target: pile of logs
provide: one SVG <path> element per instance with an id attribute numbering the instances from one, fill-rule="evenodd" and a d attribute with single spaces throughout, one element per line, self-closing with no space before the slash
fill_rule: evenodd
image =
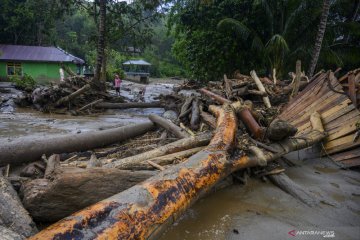
<path id="1" fill-rule="evenodd" d="M 315 111 L 309 119 L 313 130 L 300 138 L 293 137 L 298 130 L 286 122 L 276 118 L 282 103 L 307 82 L 297 71 L 293 82 L 287 85 L 278 79 L 259 78 L 253 70 L 250 77 L 236 72 L 232 79 L 225 76 L 223 82 L 209 84 L 206 88 L 199 89 L 196 94 L 185 96 L 178 93 L 160 97 L 160 101 L 148 105 L 143 103 L 116 103 L 98 102 L 94 104 L 98 109 L 115 108 L 138 107 L 164 107 L 167 111 L 161 116 L 149 114 L 149 122 L 95 132 L 45 138 L 35 145 L 30 141 L 22 139 L 11 141 L 0 146 L 0 167 L 3 167 L 4 175 L 0 179 L 0 205 L 7 202 L 4 208 L 13 209 L 15 214 L 0 210 L 0 233 L 6 231 L 18 234 L 19 239 L 26 237 L 33 239 L 144 239 L 156 237 L 198 199 L 207 193 L 224 179 L 235 172 L 256 168 L 266 169 L 264 176 L 275 170 L 267 168 L 268 162 L 277 161 L 287 153 L 308 147 L 322 140 L 326 135 L 321 122 L 321 116 Z M 310 205 L 315 202 L 316 197 L 305 190 L 292 191 L 286 188 L 291 180 L 283 175 L 272 175 L 271 180 L 291 192 L 293 196 Z M 51 101 L 54 106 L 63 106 L 70 103 L 75 104 L 74 99 L 80 100 L 75 93 L 83 94 L 89 90 L 89 85 L 82 83 L 75 91 Z M 60 221 L 35 234 L 37 230 L 33 220 L 39 223 Z M 283 171 L 276 164 L 278 173 Z M 20 200 L 14 189 L 19 191 Z"/>

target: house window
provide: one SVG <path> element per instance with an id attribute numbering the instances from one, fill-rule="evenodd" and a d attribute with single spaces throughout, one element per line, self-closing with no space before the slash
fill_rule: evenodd
<path id="1" fill-rule="evenodd" d="M 16 75 L 21 76 L 22 74 L 22 68 L 21 63 L 7 63 L 7 75 L 10 76 Z"/>

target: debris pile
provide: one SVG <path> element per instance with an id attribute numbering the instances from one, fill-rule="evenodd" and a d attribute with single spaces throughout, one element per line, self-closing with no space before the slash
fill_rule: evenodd
<path id="1" fill-rule="evenodd" d="M 310 81 L 301 72 L 298 65 L 292 81 L 282 81 L 278 79 L 259 78 L 254 70 L 248 76 L 236 72 L 229 78 L 225 74 L 222 82 L 210 82 L 207 86 L 187 94 L 181 90 L 197 86 L 190 82 L 183 83 L 174 94 L 159 97 L 158 102 L 146 103 L 141 102 L 125 103 L 116 103 L 104 93 L 100 97 L 108 102 L 100 101 L 99 93 L 92 91 L 87 80 L 71 77 L 64 82 L 61 90 L 55 90 L 60 86 L 52 86 L 46 90 L 58 97 L 48 99 L 45 89 L 35 90 L 32 94 L 40 108 L 75 107 L 78 111 L 92 101 L 91 107 L 98 109 L 145 107 L 163 107 L 167 111 L 161 116 L 149 114 L 149 122 L 95 132 L 66 135 L 39 140 L 35 146 L 31 141 L 15 140 L 0 146 L 0 166 L 4 168 L 4 180 L 9 181 L 20 193 L 22 204 L 36 222 L 53 222 L 63 219 L 29 238 L 31 239 L 96 238 L 109 236 L 120 239 L 141 239 L 155 236 L 180 217 L 184 210 L 229 176 L 245 184 L 249 174 L 263 178 L 271 174 L 271 180 L 300 200 L 311 206 L 319 203 L 317 196 L 305 189 L 292 189 L 291 179 L 287 178 L 281 164 L 290 164 L 281 158 L 287 153 L 312 146 L 329 136 L 325 125 L 323 111 L 312 105 L 307 109 L 302 121 L 307 124 L 307 131 L 299 137 L 296 124 L 286 118 L 290 113 L 279 115 L 284 105 L 291 99 L 289 104 L 306 100 L 300 99 L 304 92 L 297 94 L 304 86 L 324 81 L 324 73 L 318 73 Z M 33 235 L 36 230 L 33 222 L 27 222 L 28 230 L 24 233 L 20 232 L 17 225 L 7 224 L 9 216 L 0 215 L 8 231 L 19 232 L 24 238 Z M 7 190 L 1 186 L 0 196 Z M 11 201 L 19 202 L 15 195 Z"/>

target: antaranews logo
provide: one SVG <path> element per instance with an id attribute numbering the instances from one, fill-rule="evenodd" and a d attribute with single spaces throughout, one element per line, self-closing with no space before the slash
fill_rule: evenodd
<path id="1" fill-rule="evenodd" d="M 298 236 L 309 236 L 314 235 L 312 236 L 319 235 L 325 238 L 334 238 L 335 236 L 335 231 L 316 230 L 315 230 L 292 230 L 288 232 L 288 236 L 289 235 L 293 237 Z"/>

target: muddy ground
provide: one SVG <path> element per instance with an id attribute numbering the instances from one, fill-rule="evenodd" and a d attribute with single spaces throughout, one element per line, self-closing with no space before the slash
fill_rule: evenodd
<path id="1" fill-rule="evenodd" d="M 319 158 L 310 149 L 299 154 L 295 153 L 288 157 L 299 165 L 289 168 L 285 171 L 291 179 L 300 185 L 307 188 L 320 197 L 327 200 L 315 207 L 309 207 L 278 188 L 271 183 L 252 178 L 246 185 L 236 184 L 211 194 L 200 200 L 178 221 L 164 234 L 161 240 L 172 239 L 172 240 L 231 239 L 324 239 L 323 235 L 292 236 L 288 233 L 293 230 L 303 230 L 334 231 L 334 238 L 330 234 L 329 238 L 336 239 L 360 239 L 360 176 L 358 171 L 341 169 L 327 158 Z M 162 114 L 164 109 L 142 109 L 110 110 L 103 114 L 90 116 L 76 116 L 52 114 L 43 114 L 30 109 L 24 109 L 14 108 L 10 103 L 0 114 L 0 140 L 5 141 L 24 136 L 34 138 L 49 135 L 55 135 L 72 132 L 77 133 L 103 129 L 148 121 L 147 115 L 151 113 Z M 144 98 L 146 102 L 152 101 L 160 94 L 171 93 L 173 88 L 176 84 L 155 82 L 145 85 L 124 81 L 122 88 L 121 95 L 130 100 L 136 99 L 140 90 L 146 88 Z M 16 94 L 15 91 L 8 94 Z M 116 93 L 111 89 L 112 94 Z"/>

